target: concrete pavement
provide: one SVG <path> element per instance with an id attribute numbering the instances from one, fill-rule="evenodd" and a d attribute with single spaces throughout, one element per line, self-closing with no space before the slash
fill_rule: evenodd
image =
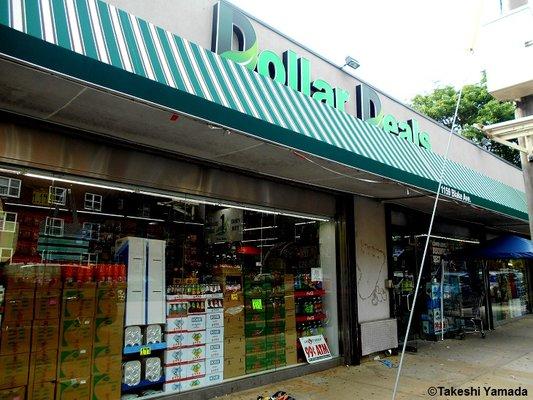
<path id="1" fill-rule="evenodd" d="M 419 350 L 417 354 L 406 354 L 399 391 L 398 399 L 508 399 L 520 399 L 533 398 L 533 315 L 507 324 L 487 333 L 486 339 L 482 339 L 477 335 L 467 335 L 465 340 L 448 339 L 442 342 L 418 342 Z M 341 367 L 226 396 L 234 400 L 255 400 L 258 395 L 268 396 L 279 390 L 289 393 L 297 400 L 354 399 L 390 399 L 397 369 L 388 368 L 378 361 L 368 361 L 359 366 Z M 471 389 L 470 395 L 460 394 L 459 389 Z M 485 388 L 501 390 L 486 395 Z M 434 386 L 437 391 L 437 396 L 431 396 L 427 393 L 432 391 Z M 387 358 L 397 365 L 398 357 Z M 516 395 L 521 387 L 521 397 Z M 524 389 L 529 393 L 524 396 Z M 511 388 L 514 392 L 508 393 Z"/>

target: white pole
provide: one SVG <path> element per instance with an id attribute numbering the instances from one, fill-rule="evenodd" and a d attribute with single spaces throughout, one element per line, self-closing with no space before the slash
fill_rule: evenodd
<path id="1" fill-rule="evenodd" d="M 441 320 L 441 339 L 443 342 L 444 338 L 444 301 L 443 297 L 444 291 L 444 279 L 445 275 L 444 272 L 445 264 L 444 260 L 441 260 L 441 275 L 440 296 L 440 300 Z"/>
<path id="2" fill-rule="evenodd" d="M 460 102 L 462 95 L 462 87 L 459 92 L 456 106 L 450 130 L 446 149 L 443 162 L 436 195 L 425 245 L 418 277 L 415 289 L 413 301 L 403 345 L 399 364 L 392 396 L 392 400 L 395 400 L 401 374 L 408 339 L 412 322 L 420 284 L 430 238 L 432 231 L 435 216 L 440 194 L 442 183 L 445 173 L 448 160 L 448 155 L 450 148 L 453 131 L 457 117 Z"/>

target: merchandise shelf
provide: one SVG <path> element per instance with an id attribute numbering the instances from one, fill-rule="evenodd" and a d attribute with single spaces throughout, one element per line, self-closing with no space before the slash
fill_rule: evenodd
<path id="1" fill-rule="evenodd" d="M 146 345 L 129 346 L 124 348 L 123 350 L 123 354 L 139 354 L 141 349 L 144 348 L 150 348 L 151 350 L 152 351 L 163 350 L 167 348 L 167 346 L 166 342 L 160 342 L 162 343 L 144 344 Z"/>
<path id="2" fill-rule="evenodd" d="M 130 386 L 126 384 L 122 383 L 121 387 L 122 389 L 122 393 L 133 391 L 134 391 L 152 386 L 157 385 L 163 384 L 165 382 L 165 378 L 163 375 L 158 381 L 154 382 L 146 380 L 141 380 L 141 381 L 138 385 Z"/>

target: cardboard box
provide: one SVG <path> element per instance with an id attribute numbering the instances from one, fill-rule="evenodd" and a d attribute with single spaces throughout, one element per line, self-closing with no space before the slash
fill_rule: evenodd
<path id="1" fill-rule="evenodd" d="M 220 328 L 211 328 L 206 330 L 206 343 L 210 343 L 223 342 L 224 340 L 224 328 L 222 327 Z"/>
<path id="2" fill-rule="evenodd" d="M 244 356 L 242 357 L 225 357 L 224 362 L 224 368 L 223 375 L 225 379 L 242 376 L 245 374 L 245 360 Z"/>
<path id="3" fill-rule="evenodd" d="M 108 374 L 120 374 L 122 366 L 122 355 L 118 354 L 120 355 L 115 355 L 94 357 L 93 354 L 92 365 L 92 372 L 93 376 L 95 375 Z"/>
<path id="4" fill-rule="evenodd" d="M 35 287 L 36 275 L 36 270 L 34 265 L 10 264 L 3 267 L 5 278 L 6 287 L 10 290 L 25 289 L 32 289 Z M 5 247 L 11 247 L 10 245 Z"/>
<path id="5" fill-rule="evenodd" d="M 169 382 L 181 380 L 189 378 L 200 377 L 205 376 L 206 372 L 205 365 L 205 361 L 201 360 L 188 363 L 173 365 L 165 367 L 165 376 L 166 382 Z"/>
<path id="6" fill-rule="evenodd" d="M 18 322 L 12 321 L 3 321 L 1 330 L 0 345 L 0 355 L 14 354 L 19 353 L 27 353 L 30 351 L 31 337 L 31 329 L 32 321 L 22 321 Z"/>
<path id="7" fill-rule="evenodd" d="M 264 321 L 256 321 L 254 322 L 246 322 L 245 329 L 245 336 L 248 337 L 253 337 L 262 336 L 266 334 L 267 329 L 266 322 Z"/>
<path id="8" fill-rule="evenodd" d="M 224 357 L 244 357 L 245 353 L 245 341 L 244 337 L 240 336 L 241 337 L 226 338 L 224 341 Z"/>
<path id="9" fill-rule="evenodd" d="M 34 315 L 34 289 L 8 289 L 5 294 L 4 303 L 3 321 L 15 321 L 32 320 Z"/>
<path id="10" fill-rule="evenodd" d="M 92 381 L 91 400 L 113 400 L 120 399 L 121 393 L 121 373 L 119 369 L 113 373 L 97 374 L 92 376 Z"/>
<path id="11" fill-rule="evenodd" d="M 38 290 L 35 292 L 34 309 L 34 320 L 42 320 L 57 319 L 60 317 L 61 295 L 61 291 L 57 289 L 52 289 L 50 290 Z"/>
<path id="12" fill-rule="evenodd" d="M 103 357 L 107 357 L 111 356 L 122 355 L 122 350 L 123 350 L 121 346 L 111 345 L 94 345 L 93 348 L 93 359 Z"/>
<path id="13" fill-rule="evenodd" d="M 67 379 L 58 381 L 56 385 L 56 396 L 55 400 L 89 400 L 91 392 L 90 377 L 86 376 L 87 377 L 79 377 L 72 379 Z"/>
<path id="14" fill-rule="evenodd" d="M 123 320 L 115 320 L 111 317 L 103 317 L 95 319 L 95 329 L 94 342 L 95 346 L 106 345 L 115 345 L 121 348 L 123 340 L 124 327 Z"/>
<path id="15" fill-rule="evenodd" d="M 217 358 L 207 359 L 205 362 L 205 374 L 210 375 L 218 373 L 222 373 L 224 368 L 224 359 L 223 357 L 221 358 Z"/>
<path id="16" fill-rule="evenodd" d="M 206 329 L 216 328 L 220 328 L 224 326 L 224 316 L 223 312 L 217 312 L 213 313 L 207 314 L 206 319 Z"/>
<path id="17" fill-rule="evenodd" d="M 295 310 L 295 301 L 294 294 L 287 295 L 287 293 L 284 298 L 285 300 L 285 309 L 286 311 L 291 310 Z"/>
<path id="18" fill-rule="evenodd" d="M 70 379 L 74 379 L 80 376 L 91 376 L 92 352 L 90 347 L 88 348 L 82 348 L 71 350 L 63 350 L 59 352 L 58 363 L 58 371 L 57 376 L 58 380 Z"/>
<path id="19" fill-rule="evenodd" d="M 226 293 L 224 295 L 223 303 L 225 312 L 229 309 L 233 309 L 235 310 L 228 310 L 231 311 L 236 311 L 235 309 L 237 308 L 244 305 L 244 294 L 241 290 L 240 292 Z"/>
<path id="20" fill-rule="evenodd" d="M 285 345 L 286 349 L 296 349 L 298 340 L 296 330 L 286 330 L 285 333 Z"/>
<path id="21" fill-rule="evenodd" d="M 28 380 L 29 360 L 29 353 L 23 353 L 21 354 L 13 354 L 0 356 L 0 389 L 6 389 L 26 385 Z"/>
<path id="22" fill-rule="evenodd" d="M 288 349 L 286 348 L 285 352 L 286 360 L 286 365 L 292 365 L 297 364 L 297 351 L 295 346 L 294 348 Z"/>
<path id="23" fill-rule="evenodd" d="M 183 332 L 187 331 L 187 317 L 173 317 L 171 318 L 167 318 L 166 321 L 165 331 L 168 333 L 177 332 Z"/>
<path id="24" fill-rule="evenodd" d="M 122 320 L 124 316 L 125 309 L 126 289 L 126 283 L 115 283 L 99 282 L 96 291 L 96 304 L 95 317 L 109 317 Z"/>
<path id="25" fill-rule="evenodd" d="M 29 376 L 31 381 L 36 383 L 40 382 L 53 381 L 57 378 L 57 371 L 58 353 L 56 349 L 52 349 L 34 353 L 31 353 L 30 358 Z"/>
<path id="26" fill-rule="evenodd" d="M 0 390 L 0 400 L 23 400 L 25 399 L 26 387 L 22 386 L 23 387 L 12 388 L 8 389 Z"/>
<path id="27" fill-rule="evenodd" d="M 190 347 L 168 350 L 165 350 L 164 355 L 164 362 L 166 365 L 170 365 L 198 360 L 202 360 L 206 358 L 206 345 L 202 345 L 198 346 Z"/>
<path id="28" fill-rule="evenodd" d="M 169 393 L 184 392 L 200 388 L 206 385 L 205 377 L 194 377 L 196 378 L 185 379 L 180 381 L 165 383 L 164 388 L 164 393 Z"/>
<path id="29" fill-rule="evenodd" d="M 51 319 L 49 320 L 34 320 L 33 323 L 32 331 L 31 352 L 37 352 L 50 349 L 57 349 L 59 340 L 59 319 Z"/>
<path id="30" fill-rule="evenodd" d="M 61 271 L 61 264 L 35 264 L 36 285 L 36 289 L 44 291 L 62 288 Z"/>
<path id="31" fill-rule="evenodd" d="M 264 336 L 260 336 L 258 337 L 250 338 L 246 338 L 245 343 L 246 343 L 245 348 L 246 354 L 262 352 L 265 352 L 267 349 L 267 344 L 266 337 Z"/>
<path id="32" fill-rule="evenodd" d="M 223 379 L 224 379 L 222 371 L 221 373 L 217 373 L 209 375 L 206 375 L 205 380 L 205 384 L 206 386 L 218 384 L 222 383 Z"/>
<path id="33" fill-rule="evenodd" d="M 265 370 L 267 367 L 267 363 L 266 352 L 260 352 L 262 353 L 247 354 L 245 358 L 245 369 L 246 373 L 253 373 Z"/>
<path id="34" fill-rule="evenodd" d="M 87 283 L 82 286 L 65 285 L 63 290 L 62 305 L 62 317 L 67 319 L 81 317 L 94 317 L 95 313 L 96 297 L 96 287 L 94 283 Z"/>
<path id="35" fill-rule="evenodd" d="M 224 333 L 225 337 L 244 336 L 245 326 L 244 315 L 238 315 L 234 316 L 229 317 L 227 315 L 224 319 Z"/>
<path id="36" fill-rule="evenodd" d="M 49 400 L 54 399 L 56 383 L 54 382 L 36 382 L 29 385 L 27 393 L 27 400 Z"/>
<path id="37" fill-rule="evenodd" d="M 198 331 L 196 332 L 191 332 L 173 333 L 165 334 L 165 340 L 168 349 L 172 349 L 177 347 L 188 346 L 193 346 L 205 344 L 206 336 L 204 331 Z"/>
<path id="38" fill-rule="evenodd" d="M 67 349 L 71 349 L 92 347 L 94 339 L 94 319 L 90 317 L 79 317 L 81 318 L 69 319 L 64 319 L 61 321 L 60 334 L 60 343 L 59 341 L 60 348 Z"/>
<path id="39" fill-rule="evenodd" d="M 214 343 L 210 343 L 206 344 L 205 357 L 207 359 L 224 357 L 224 342 L 216 342 Z"/>
<path id="40" fill-rule="evenodd" d="M 288 294 L 292 294 L 294 291 L 294 275 L 290 274 L 285 274 L 284 277 L 284 281 L 285 293 Z"/>

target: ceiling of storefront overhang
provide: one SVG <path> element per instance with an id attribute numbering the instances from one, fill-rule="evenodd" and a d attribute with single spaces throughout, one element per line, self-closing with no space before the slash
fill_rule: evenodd
<path id="1" fill-rule="evenodd" d="M 255 173 L 311 185 L 326 189 L 366 196 L 431 213 L 433 196 L 424 190 L 409 188 L 405 185 L 310 155 L 305 154 L 240 133 L 223 129 L 182 115 L 175 122 L 171 118 L 173 113 L 160 107 L 89 86 L 55 74 L 5 59 L 0 59 L 0 107 L 4 110 L 88 131 L 92 134 L 105 135 L 128 142 L 161 149 L 184 156 L 225 165 Z M 496 228 L 507 229 L 526 234 L 529 228 L 526 223 L 476 207 L 475 213 L 472 206 L 445 200 L 438 207 L 441 216 L 477 223 Z"/>

